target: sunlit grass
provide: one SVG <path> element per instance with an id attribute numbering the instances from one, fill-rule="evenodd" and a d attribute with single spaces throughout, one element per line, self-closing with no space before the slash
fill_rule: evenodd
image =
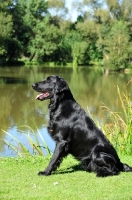
<path id="1" fill-rule="evenodd" d="M 0 199 L 3 200 L 132 200 L 132 173 L 122 173 L 118 176 L 114 176 L 103 178 L 97 178 L 95 173 L 89 173 L 82 170 L 79 163 L 73 157 L 69 156 L 64 159 L 60 167 L 49 177 L 37 176 L 38 171 L 43 170 L 49 164 L 50 157 L 34 156 L 26 156 L 28 157 L 8 158 L 0 158 Z M 131 156 L 121 156 L 121 160 L 128 163 L 132 166 L 132 161 Z"/>

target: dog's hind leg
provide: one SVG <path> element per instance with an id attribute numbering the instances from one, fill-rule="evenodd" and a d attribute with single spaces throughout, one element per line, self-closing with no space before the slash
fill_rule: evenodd
<path id="1" fill-rule="evenodd" d="M 52 171 L 56 170 L 57 166 L 58 168 L 63 158 L 69 153 L 67 151 L 68 147 L 67 149 L 68 144 L 67 141 L 61 140 L 63 141 L 61 141 L 58 143 L 57 144 L 55 150 L 48 166 L 44 171 L 41 171 L 37 174 L 40 175 L 46 175 L 46 176 L 50 175 Z"/>
<path id="2" fill-rule="evenodd" d="M 117 175 L 119 174 L 119 168 L 118 170 L 116 161 L 112 155 L 105 152 L 99 151 L 99 148 L 96 152 L 96 150 L 92 153 L 92 157 L 91 168 L 96 172 L 98 177 L 104 177 L 108 176 Z"/>

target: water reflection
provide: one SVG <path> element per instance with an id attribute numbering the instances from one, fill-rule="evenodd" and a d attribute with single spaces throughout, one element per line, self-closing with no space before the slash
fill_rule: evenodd
<path id="1" fill-rule="evenodd" d="M 131 75 L 121 74 L 112 74 L 106 77 L 101 70 L 94 70 L 86 68 L 81 68 L 75 72 L 68 68 L 49 68 L 51 69 L 41 67 L 23 68 L 9 68 L 0 68 L 0 107 L 1 105 L 0 113 L 0 152 L 7 152 L 3 155 L 8 154 L 7 149 L 2 141 L 6 137 L 5 133 L 1 131 L 2 129 L 13 134 L 21 139 L 20 135 L 24 132 L 29 132 L 28 127 L 23 127 L 26 125 L 31 127 L 35 130 L 35 126 L 44 133 L 48 143 L 52 150 L 54 145 L 49 137 L 45 128 L 48 118 L 48 101 L 43 102 L 35 101 L 35 96 L 38 94 L 32 89 L 31 84 L 37 81 L 42 80 L 48 76 L 54 74 L 64 77 L 67 81 L 77 102 L 86 110 L 89 109 L 99 121 L 102 119 L 102 113 L 100 107 L 102 102 L 114 111 L 120 111 L 119 102 L 117 95 L 116 86 L 118 85 L 123 93 L 126 89 L 127 82 L 131 79 Z M 132 83 L 129 87 L 129 92 L 132 96 Z"/>

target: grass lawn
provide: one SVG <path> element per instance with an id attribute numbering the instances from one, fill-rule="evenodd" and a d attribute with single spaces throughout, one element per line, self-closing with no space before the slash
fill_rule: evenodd
<path id="1" fill-rule="evenodd" d="M 82 171 L 78 162 L 73 158 L 69 156 L 65 159 L 58 170 L 50 176 L 47 177 L 43 176 L 37 176 L 38 171 L 43 170 L 47 165 L 49 161 L 49 157 L 41 157 L 36 156 L 32 157 L 12 158 L 0 158 L 0 199 L 2 200 L 6 199 L 7 200 L 29 200 L 27 199 L 34 200 L 132 200 L 132 173 L 121 173 L 117 176 L 102 178 L 97 178 L 94 173 L 89 173 Z M 120 156 L 122 161 L 127 163 L 132 166 L 132 156 Z"/>

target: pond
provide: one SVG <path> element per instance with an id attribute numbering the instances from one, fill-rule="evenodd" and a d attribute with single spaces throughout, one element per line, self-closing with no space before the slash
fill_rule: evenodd
<path id="1" fill-rule="evenodd" d="M 58 75 L 63 77 L 67 81 L 75 99 L 87 112 L 89 110 L 97 121 L 106 123 L 107 119 L 107 113 L 104 113 L 102 108 L 100 107 L 104 104 L 114 111 L 120 111 L 119 100 L 117 94 L 117 84 L 120 88 L 121 92 L 125 92 L 127 83 L 131 80 L 131 74 L 115 73 L 109 75 L 105 75 L 102 70 L 98 69 L 94 69 L 86 67 L 80 67 L 77 71 L 73 71 L 72 68 L 56 67 L 57 68 L 35 67 L 27 67 L 4 67 L 0 68 L 0 103 L 1 107 L 0 112 L 0 156 L 15 156 L 16 154 L 5 144 L 4 139 L 10 142 L 10 143 L 14 143 L 13 139 L 5 132 L 7 132 L 17 139 L 25 145 L 29 145 L 24 136 L 24 133 L 28 133 L 33 134 L 33 132 L 37 133 L 38 130 L 43 136 L 50 150 L 53 151 L 55 146 L 54 141 L 50 137 L 47 132 L 46 126 L 48 122 L 48 105 L 49 101 L 36 101 L 35 98 L 37 94 L 32 88 L 31 85 L 36 82 L 42 80 L 50 75 Z M 128 88 L 130 94 L 132 95 L 132 84 L 130 84 Z M 30 148 L 29 151 L 33 151 Z"/>

